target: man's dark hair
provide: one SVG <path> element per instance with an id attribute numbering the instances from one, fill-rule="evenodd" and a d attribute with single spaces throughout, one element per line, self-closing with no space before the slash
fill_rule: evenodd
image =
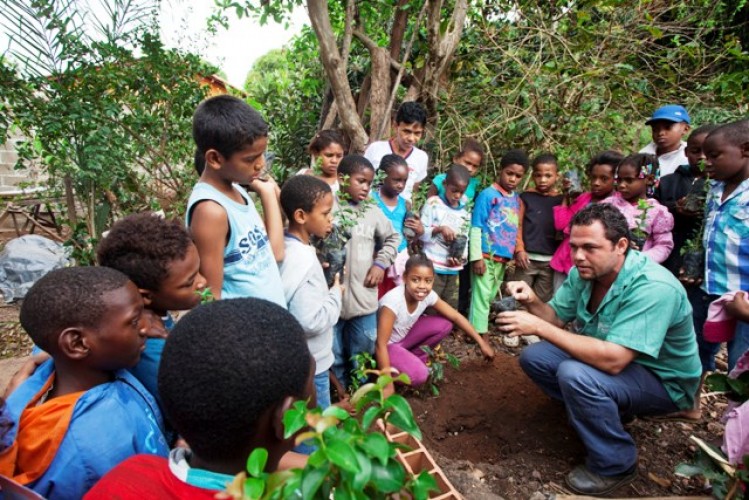
<path id="1" fill-rule="evenodd" d="M 404 274 L 406 274 L 412 269 L 418 267 L 426 267 L 430 269 L 434 270 L 434 266 L 432 261 L 423 253 L 418 253 L 411 256 L 406 262 L 405 267 Z"/>
<path id="2" fill-rule="evenodd" d="M 535 169 L 538 165 L 543 164 L 551 164 L 558 168 L 558 160 L 556 156 L 550 153 L 543 153 L 534 158 L 532 164 L 532 168 Z"/>
<path id="3" fill-rule="evenodd" d="M 167 220 L 151 212 L 129 215 L 115 223 L 107 235 L 99 244 L 97 250 L 97 260 L 99 265 L 116 269 L 124 273 L 140 288 L 157 292 L 168 275 L 168 269 L 171 264 L 185 258 L 192 241 L 182 222 L 176 219 Z"/>
<path id="4" fill-rule="evenodd" d="M 471 177 L 470 173 L 467 168 L 462 165 L 458 164 L 451 164 L 449 168 L 446 173 L 445 183 L 450 183 L 454 185 L 458 183 L 463 184 L 467 186 L 470 181 Z"/>
<path id="5" fill-rule="evenodd" d="M 390 169 L 396 166 L 404 166 L 408 169 L 408 164 L 404 158 L 396 154 L 386 154 L 380 161 L 379 170 L 381 170 L 388 174 L 390 173 Z"/>
<path id="6" fill-rule="evenodd" d="M 730 144 L 734 146 L 739 146 L 749 141 L 749 118 L 736 121 L 718 127 L 710 133 L 708 137 L 722 137 Z"/>
<path id="7" fill-rule="evenodd" d="M 604 165 L 610 165 L 612 170 L 612 175 L 614 175 L 619 164 L 624 158 L 623 154 L 617 151 L 611 150 L 605 150 L 592 157 L 588 163 L 585 171 L 590 175 L 594 166 L 599 164 Z"/>
<path id="8" fill-rule="evenodd" d="M 357 155 L 346 155 L 341 161 L 338 166 L 338 174 L 350 176 L 365 170 L 370 170 L 374 172 L 374 168 L 371 162 L 363 156 Z"/>
<path id="9" fill-rule="evenodd" d="M 258 139 L 268 135 L 268 126 L 260 114 L 248 104 L 240 99 L 227 95 L 219 95 L 205 100 L 197 108 L 193 117 L 193 137 L 198 150 L 205 152 L 210 149 L 214 149 L 227 159 L 237 152 L 251 145 Z"/>
<path id="10" fill-rule="evenodd" d="M 51 271 L 36 282 L 27 293 L 20 310 L 20 322 L 35 344 L 45 351 L 55 355 L 58 335 L 65 329 L 71 327 L 82 327 L 95 328 L 99 326 L 103 318 L 110 312 L 103 298 L 104 294 L 124 287 L 129 281 L 128 277 L 119 271 L 105 267 L 71 267 Z"/>
<path id="11" fill-rule="evenodd" d="M 502 157 L 500 161 L 500 171 L 509 166 L 516 164 L 522 166 L 524 171 L 528 170 L 529 163 L 529 159 L 525 151 L 518 149 L 511 149 L 506 152 Z"/>
<path id="12" fill-rule="evenodd" d="M 217 301 L 199 307 L 191 311 L 175 325 L 165 345 L 158 374 L 158 386 L 165 414 L 175 429 L 202 460 L 222 461 L 246 458 L 251 440 L 256 435 L 258 420 L 268 408 L 280 402 L 287 396 L 303 398 L 310 374 L 311 359 L 302 328 L 292 315 L 279 306 L 263 299 L 243 298 Z"/>
<path id="13" fill-rule="evenodd" d="M 615 246 L 621 238 L 625 238 L 629 241 L 630 231 L 627 221 L 623 214 L 617 208 L 610 204 L 606 203 L 595 203 L 589 205 L 578 212 L 574 215 L 570 224 L 571 228 L 575 226 L 590 226 L 597 221 L 601 223 L 605 231 L 605 237 Z"/>
<path id="14" fill-rule="evenodd" d="M 315 204 L 327 193 L 332 193 L 330 186 L 322 180 L 313 176 L 307 175 L 296 175 L 285 182 L 280 194 L 280 203 L 287 218 L 291 221 L 294 213 L 297 209 L 301 209 L 307 213 L 311 212 L 314 208 Z"/>
<path id="15" fill-rule="evenodd" d="M 702 135 L 709 134 L 715 130 L 719 128 L 719 125 L 713 124 L 704 124 L 697 128 L 692 130 L 688 138 L 688 140 L 695 137 Z"/>
<path id="16" fill-rule="evenodd" d="M 397 111 L 395 120 L 396 124 L 409 124 L 418 123 L 425 127 L 426 125 L 427 117 L 426 110 L 422 104 L 414 101 L 408 101 L 401 104 Z"/>

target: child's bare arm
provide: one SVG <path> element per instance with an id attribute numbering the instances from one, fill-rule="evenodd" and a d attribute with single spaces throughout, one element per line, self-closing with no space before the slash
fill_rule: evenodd
<path id="1" fill-rule="evenodd" d="M 484 339 L 481 335 L 479 335 L 467 319 L 451 306 L 440 298 L 433 307 L 441 315 L 450 321 L 475 341 L 479 347 L 484 357 L 488 360 L 494 359 L 495 354 L 493 348 Z"/>
<path id="2" fill-rule="evenodd" d="M 521 269 L 528 269 L 530 266 L 530 261 L 525 249 L 523 237 L 523 221 L 526 209 L 525 203 L 521 199 L 519 204 L 520 206 L 518 230 L 516 240 L 516 244 L 514 256 L 517 267 Z"/>
<path id="3" fill-rule="evenodd" d="M 257 193 L 260 198 L 263 209 L 264 221 L 269 240 L 276 262 L 282 262 L 284 257 L 284 246 L 283 221 L 279 204 L 277 190 L 278 186 L 273 179 L 264 180 L 256 179 L 250 185 L 251 189 Z"/>
<path id="4" fill-rule="evenodd" d="M 725 309 L 728 314 L 740 321 L 745 322 L 749 322 L 749 300 L 746 299 L 747 295 L 743 292 L 738 292 L 732 301 L 726 302 Z"/>
<path id="5" fill-rule="evenodd" d="M 387 350 L 387 346 L 390 340 L 396 317 L 394 312 L 387 307 L 381 307 L 378 314 L 377 329 L 377 335 L 375 351 L 375 355 L 378 369 L 384 374 L 389 374 L 390 365 L 389 354 Z M 386 397 L 390 395 L 394 392 L 394 388 L 391 383 L 383 391 Z"/>
<path id="6" fill-rule="evenodd" d="M 200 257 L 200 273 L 205 277 L 207 284 L 216 300 L 220 299 L 223 282 L 223 257 L 228 235 L 229 225 L 227 213 L 219 204 L 209 201 L 203 201 L 194 208 L 190 224 L 190 231 Z"/>

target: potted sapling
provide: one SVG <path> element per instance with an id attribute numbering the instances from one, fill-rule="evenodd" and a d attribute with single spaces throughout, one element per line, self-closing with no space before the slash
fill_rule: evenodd
<path id="1" fill-rule="evenodd" d="M 683 209 L 688 212 L 697 213 L 701 212 L 704 208 L 706 193 L 704 187 L 708 184 L 697 177 L 691 185 L 689 191 L 684 200 Z"/>
<path id="2" fill-rule="evenodd" d="M 701 213 L 704 209 L 705 202 L 709 185 L 703 177 L 695 177 L 685 198 L 682 207 L 685 211 L 693 213 Z M 704 172 L 704 161 L 700 160 L 698 167 L 700 172 Z"/>
<path id="3" fill-rule="evenodd" d="M 651 206 L 646 199 L 640 199 L 637 204 L 638 214 L 637 218 L 635 220 L 635 227 L 630 230 L 630 240 L 632 244 L 636 246 L 638 250 L 642 251 L 649 235 L 646 230 L 646 223 L 647 215 L 651 207 Z"/>
<path id="4" fill-rule="evenodd" d="M 346 244 L 351 237 L 351 233 L 359 218 L 364 211 L 362 205 L 374 203 L 370 198 L 360 202 L 360 208 L 356 209 L 348 204 L 349 196 L 343 189 L 338 193 L 340 209 L 336 212 L 333 227 L 330 234 L 324 239 L 314 237 L 310 239 L 317 251 L 319 260 L 323 263 L 324 274 L 329 287 L 333 285 L 336 274 L 340 274 L 342 279 L 347 254 Z M 340 184 L 345 185 L 348 181 L 347 176 L 343 176 Z"/>
<path id="5" fill-rule="evenodd" d="M 466 247 L 468 245 L 469 235 L 471 224 L 470 215 L 464 222 L 459 232 L 450 244 L 448 249 L 449 251 L 449 257 L 459 261 L 463 259 Z M 470 214 L 472 211 L 472 202 L 469 202 L 466 206 L 466 212 Z"/>
<path id="6" fill-rule="evenodd" d="M 683 258 L 682 263 L 683 277 L 687 279 L 696 280 L 702 279 L 704 271 L 705 259 L 704 250 L 702 246 L 700 234 L 686 241 L 680 252 Z"/>

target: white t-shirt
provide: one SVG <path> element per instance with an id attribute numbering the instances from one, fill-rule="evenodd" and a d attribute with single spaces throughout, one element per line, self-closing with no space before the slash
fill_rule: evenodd
<path id="1" fill-rule="evenodd" d="M 409 312 L 407 306 L 405 296 L 405 285 L 400 285 L 387 293 L 379 300 L 380 307 L 386 307 L 392 311 L 395 315 L 395 321 L 389 343 L 390 344 L 398 342 L 402 340 L 406 337 L 410 330 L 427 308 L 436 304 L 439 299 L 437 293 L 432 290 L 423 301 L 417 303 L 417 306 L 413 312 Z"/>
<path id="2" fill-rule="evenodd" d="M 404 158 L 409 168 L 409 175 L 404 189 L 400 196 L 409 201 L 411 200 L 413 188 L 414 184 L 425 179 L 427 175 L 428 163 L 428 155 L 422 150 L 414 146 L 409 154 Z M 390 145 L 390 141 L 385 140 L 383 141 L 376 141 L 369 145 L 365 151 L 364 155 L 373 165 L 375 169 L 379 168 L 382 157 L 388 154 L 395 154 Z"/>
<path id="3" fill-rule="evenodd" d="M 664 176 L 675 172 L 680 165 L 688 165 L 688 160 L 685 154 L 686 142 L 681 141 L 679 149 L 659 156 L 658 157 L 656 151 L 656 145 L 653 141 L 639 151 L 639 153 L 657 155 L 660 170 L 660 178 L 663 178 Z"/>

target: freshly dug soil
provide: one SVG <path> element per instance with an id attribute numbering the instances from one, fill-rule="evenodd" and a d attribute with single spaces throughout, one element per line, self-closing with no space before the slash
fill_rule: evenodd
<path id="1" fill-rule="evenodd" d="M 441 383 L 439 397 L 426 396 L 430 391 L 411 392 L 408 397 L 424 436 L 424 441 L 457 489 L 469 498 L 547 498 L 555 494 L 570 494 L 564 484 L 564 476 L 575 465 L 584 461 L 585 451 L 575 432 L 568 424 L 563 404 L 550 399 L 533 384 L 522 371 L 516 359 L 522 348 L 511 349 L 501 346 L 496 336 L 489 337 L 498 353 L 493 363 L 485 363 L 475 352 L 477 348 L 451 336 L 443 341 L 443 349 L 463 359 L 458 370 L 446 366 L 446 379 Z M 713 395 L 703 398 L 703 421 L 697 424 L 636 420 L 627 427 L 634 437 L 640 451 L 639 476 L 635 482 L 612 493 L 612 497 L 664 496 L 675 495 L 706 495 L 703 479 L 685 479 L 674 475 L 675 465 L 691 461 L 695 448 L 687 438 L 693 434 L 712 442 L 720 442 L 723 430 L 719 420 L 726 401 Z"/>

